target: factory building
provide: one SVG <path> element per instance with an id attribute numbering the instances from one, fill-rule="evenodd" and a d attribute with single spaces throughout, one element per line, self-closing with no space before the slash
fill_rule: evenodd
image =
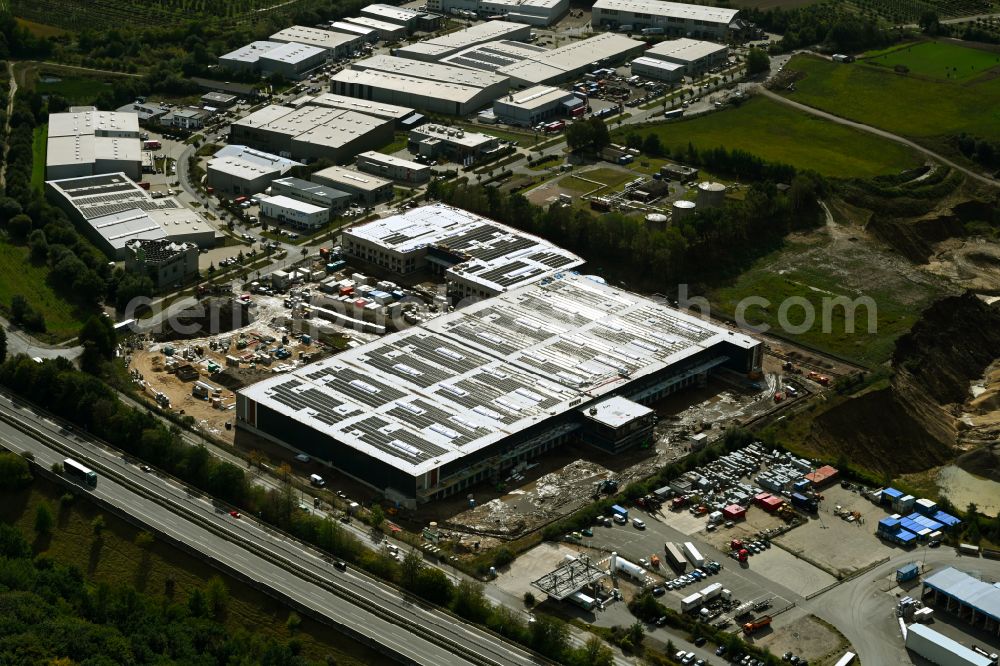
<path id="1" fill-rule="evenodd" d="M 199 249 L 195 244 L 187 242 L 178 242 L 167 239 L 150 240 L 146 239 L 134 239 L 126 242 L 125 267 L 126 273 L 147 274 L 159 290 L 177 283 L 183 283 L 198 275 L 198 267 Z"/>
<path id="2" fill-rule="evenodd" d="M 408 148 L 411 152 L 435 159 L 444 157 L 459 164 L 470 160 L 475 161 L 501 150 L 499 139 L 490 135 L 432 124 L 426 124 L 410 131 L 408 138 Z"/>
<path id="3" fill-rule="evenodd" d="M 386 103 L 374 102 L 332 93 L 322 93 L 314 97 L 308 102 L 312 105 L 353 111 L 375 117 L 392 120 L 396 126 L 402 128 L 414 123 L 419 124 L 422 117 L 411 108 Z"/>
<path id="4" fill-rule="evenodd" d="M 127 256 L 127 242 L 134 240 L 165 240 L 177 243 L 192 243 L 200 247 L 212 247 L 215 243 L 215 232 L 199 214 L 184 207 L 173 197 L 154 199 L 124 173 L 117 173 L 50 181 L 45 182 L 46 195 L 53 204 L 61 208 L 87 238 L 113 260 L 124 260 Z"/>
<path id="5" fill-rule="evenodd" d="M 538 85 L 554 85 L 578 78 L 583 74 L 600 66 L 617 64 L 634 55 L 642 52 L 646 47 L 644 43 L 624 36 L 611 33 L 603 33 L 587 39 L 575 41 L 560 47 L 536 55 L 517 63 L 500 68 L 495 72 L 510 77 L 511 86 L 526 88 Z"/>
<path id="6" fill-rule="evenodd" d="M 483 17 L 504 16 L 508 20 L 538 26 L 547 26 L 555 22 L 567 12 L 569 7 L 569 0 L 428 0 L 426 8 L 430 11 L 455 14 L 464 11 L 469 11 Z"/>
<path id="7" fill-rule="evenodd" d="M 529 41 L 531 30 L 529 25 L 504 21 L 488 21 L 438 37 L 422 41 L 396 49 L 393 54 L 399 57 L 426 62 L 439 62 L 441 59 L 472 47 L 494 41 L 503 40 Z"/>
<path id="8" fill-rule="evenodd" d="M 548 51 L 545 48 L 531 44 L 509 40 L 499 40 L 473 46 L 440 59 L 440 63 L 455 66 L 484 71 L 494 72 L 503 67 L 515 64 Z"/>
<path id="9" fill-rule="evenodd" d="M 346 192 L 351 195 L 353 200 L 357 200 L 367 206 L 372 206 L 378 203 L 391 200 L 394 196 L 393 183 L 389 180 L 337 166 L 333 166 L 314 173 L 312 177 L 313 182 Z"/>
<path id="10" fill-rule="evenodd" d="M 138 115 L 133 112 L 99 111 L 94 107 L 73 107 L 70 112 L 50 114 L 47 140 L 46 163 L 46 180 L 56 180 L 102 174 L 123 173 L 137 181 L 141 178 L 142 170 L 141 144 Z"/>
<path id="11" fill-rule="evenodd" d="M 353 198 L 350 193 L 320 184 L 293 177 L 285 177 L 273 181 L 271 185 L 270 194 L 275 195 L 283 195 L 329 209 L 331 217 L 344 211 L 350 204 Z"/>
<path id="12" fill-rule="evenodd" d="M 375 102 L 409 106 L 429 112 L 447 115 L 468 115 L 490 103 L 495 97 L 491 90 L 374 70 L 345 70 L 331 76 L 331 89 L 334 93 Z"/>
<path id="13" fill-rule="evenodd" d="M 371 4 L 359 11 L 362 16 L 403 26 L 410 33 L 417 31 L 434 31 L 441 27 L 441 17 L 431 14 L 401 7 L 383 4 Z"/>
<path id="14" fill-rule="evenodd" d="M 630 30 L 637 31 L 647 28 L 661 28 L 665 35 L 724 41 L 734 28 L 740 10 L 704 5 L 696 5 L 658 0 L 596 0 L 592 8 L 592 25 L 596 28 L 620 29 L 626 26 L 631 26 Z"/>
<path id="15" fill-rule="evenodd" d="M 363 45 L 363 40 L 360 36 L 330 31 L 318 28 L 297 25 L 282 30 L 270 36 L 271 41 L 284 43 L 293 42 L 318 47 L 324 50 L 328 59 L 339 58 L 347 56 L 359 49 Z"/>
<path id="16" fill-rule="evenodd" d="M 328 26 L 329 30 L 342 33 L 361 37 L 365 42 L 374 43 L 380 39 L 380 34 L 377 29 L 354 24 L 344 21 L 331 21 Z"/>
<path id="17" fill-rule="evenodd" d="M 281 46 L 281 42 L 271 41 L 254 41 L 219 57 L 218 62 L 220 68 L 235 72 L 259 72 L 259 60 L 262 55 Z"/>
<path id="18" fill-rule="evenodd" d="M 708 41 L 681 38 L 675 40 L 662 42 L 646 51 L 644 56 L 685 66 L 687 75 L 693 76 L 726 63 L 729 55 L 728 47 Z"/>
<path id="19" fill-rule="evenodd" d="M 471 70 L 467 68 L 413 60 L 389 55 L 376 55 L 353 63 L 350 67 L 355 70 L 364 71 L 372 70 L 438 82 L 449 83 L 481 89 L 490 94 L 502 95 L 507 90 L 507 77 L 495 73 Z"/>
<path id="20" fill-rule="evenodd" d="M 305 73 L 323 64 L 326 60 L 326 51 L 318 46 L 289 42 L 269 51 L 261 56 L 259 60 L 259 71 L 262 76 L 279 75 L 289 80 L 300 78 Z"/>
<path id="21" fill-rule="evenodd" d="M 356 166 L 359 170 L 396 181 L 412 184 L 419 184 L 428 181 L 432 172 L 429 166 L 401 158 L 373 151 L 369 151 L 356 156 Z"/>
<path id="22" fill-rule="evenodd" d="M 743 373 L 759 370 L 763 353 L 759 341 L 632 293 L 567 272 L 467 306 L 422 324 L 241 389 L 236 395 L 237 438 L 258 436 L 305 452 L 408 507 L 464 492 L 478 482 L 495 484 L 516 467 L 577 438 L 590 407 L 614 396 L 642 404 L 703 381 L 713 369 L 724 367 Z M 610 448 L 621 450 L 616 440 Z"/>
<path id="23" fill-rule="evenodd" d="M 242 145 L 230 144 L 220 149 L 207 164 L 207 185 L 217 192 L 238 195 L 250 195 L 262 192 L 277 178 L 282 176 L 294 167 L 302 165 L 289 159 L 261 151 L 255 150 Z"/>
<path id="24" fill-rule="evenodd" d="M 509 95 L 496 101 L 493 108 L 494 114 L 499 121 L 506 124 L 530 127 L 550 118 L 569 115 L 570 110 L 584 103 L 572 93 L 552 86 L 536 86 Z"/>
<path id="25" fill-rule="evenodd" d="M 655 80 L 664 81 L 672 83 L 678 83 L 682 81 L 685 74 L 686 69 L 684 65 L 644 56 L 632 59 L 631 68 L 631 74 Z"/>
<path id="26" fill-rule="evenodd" d="M 503 293 L 560 271 L 570 270 L 583 263 L 582 259 L 543 240 L 460 209 L 439 204 L 420 207 L 395 216 L 375 221 L 344 231 L 343 244 L 345 253 L 358 262 L 364 262 L 401 276 L 424 270 L 446 275 L 450 295 L 457 299 L 469 297 L 484 298 Z"/>
<path id="27" fill-rule="evenodd" d="M 306 231 L 313 231 L 327 224 L 330 220 L 330 209 L 283 195 L 278 194 L 274 195 L 258 195 L 261 218 L 276 221 Z"/>
<path id="28" fill-rule="evenodd" d="M 406 28 L 397 24 L 364 16 L 346 19 L 347 22 L 364 27 L 377 30 L 380 39 L 387 43 L 395 43 L 405 38 L 407 34 Z"/>
<path id="29" fill-rule="evenodd" d="M 323 158 L 338 162 L 347 161 L 359 152 L 379 147 L 392 141 L 394 134 L 394 121 L 352 111 L 308 104 L 295 109 L 283 106 L 269 105 L 231 124 L 230 141 L 279 155 L 307 161 Z"/>

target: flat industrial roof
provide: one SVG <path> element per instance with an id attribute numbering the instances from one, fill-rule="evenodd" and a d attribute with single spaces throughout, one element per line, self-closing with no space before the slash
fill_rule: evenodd
<path id="1" fill-rule="evenodd" d="M 371 116 L 401 120 L 413 114 L 415 109 L 407 107 L 355 98 L 331 93 L 322 93 L 311 99 L 309 103 L 313 105 L 355 111 L 366 114 Z"/>
<path id="2" fill-rule="evenodd" d="M 420 12 L 404 8 L 382 4 L 372 4 L 362 8 L 361 12 L 372 14 L 390 21 L 398 21 L 405 23 L 414 20 L 420 16 Z"/>
<path id="3" fill-rule="evenodd" d="M 530 31 L 531 25 L 506 21 L 487 21 L 462 30 L 455 31 L 439 37 L 425 40 L 405 46 L 397 50 L 398 54 L 404 57 L 414 54 L 442 57 L 446 56 L 466 48 L 487 42 L 509 38 L 510 35 Z"/>
<path id="4" fill-rule="evenodd" d="M 242 389 L 242 395 L 414 476 L 426 473 L 563 413 L 583 407 L 587 401 L 622 390 L 635 379 L 666 369 L 724 341 L 745 337 L 640 296 L 575 275 L 563 274 L 443 315 L 420 326 L 388 336 Z M 747 348 L 759 343 L 746 338 Z"/>
<path id="5" fill-rule="evenodd" d="M 586 418 L 613 428 L 618 428 L 634 420 L 654 413 L 653 409 L 627 399 L 621 396 L 612 396 L 593 405 L 582 411 Z"/>
<path id="6" fill-rule="evenodd" d="M 208 168 L 219 172 L 246 179 L 252 179 L 261 175 L 272 174 L 283 174 L 293 167 L 302 165 L 292 160 L 244 146 L 232 144 L 225 146 L 215 153 L 212 160 L 208 164 Z"/>
<path id="7" fill-rule="evenodd" d="M 365 16 L 358 16 L 345 19 L 347 22 L 376 29 L 382 31 L 392 32 L 401 31 L 405 32 L 406 28 L 404 26 L 389 22 L 380 20 Z"/>
<path id="8" fill-rule="evenodd" d="M 511 65 L 541 53 L 546 53 L 546 48 L 526 43 L 508 40 L 498 40 L 476 45 L 441 58 L 440 63 L 484 71 L 495 71 L 502 67 Z"/>
<path id="9" fill-rule="evenodd" d="M 515 93 L 496 101 L 501 105 L 529 110 L 544 107 L 545 105 L 558 103 L 574 96 L 571 92 L 552 86 L 535 86 Z"/>
<path id="10" fill-rule="evenodd" d="M 695 5 L 683 3 L 669 2 L 662 0 L 596 0 L 593 6 L 593 10 L 613 10 L 621 12 L 650 14 L 656 16 L 661 16 L 703 21 L 711 23 L 727 25 L 739 14 L 739 10 L 705 5 Z"/>
<path id="11" fill-rule="evenodd" d="M 647 50 L 644 55 L 648 57 L 659 58 L 674 58 L 690 62 L 694 62 L 706 57 L 729 50 L 727 46 L 707 41 L 684 38 L 662 42 Z"/>
<path id="12" fill-rule="evenodd" d="M 262 41 L 254 41 L 221 56 L 220 59 L 236 61 L 252 64 L 257 62 L 261 56 L 282 46 L 283 42 L 260 40 Z"/>
<path id="13" fill-rule="evenodd" d="M 356 156 L 359 158 L 365 158 L 375 162 L 393 166 L 409 168 L 415 171 L 430 171 L 429 166 L 391 155 L 386 154 L 375 151 L 367 151 Z"/>
<path id="14" fill-rule="evenodd" d="M 91 107 L 82 107 L 89 110 L 75 112 L 55 113 L 50 114 L 48 118 L 49 129 L 47 135 L 51 137 L 93 135 L 115 135 L 139 137 L 140 131 L 137 112 L 99 111 Z"/>
<path id="15" fill-rule="evenodd" d="M 413 140 L 414 135 L 424 138 L 431 138 L 472 149 L 477 149 L 486 144 L 498 142 L 497 137 L 477 132 L 472 132 L 441 125 L 425 124 L 411 130 L 410 139 Z"/>
<path id="16" fill-rule="evenodd" d="M 378 32 L 376 28 L 355 24 L 344 21 L 332 21 L 329 25 L 329 29 L 334 31 L 361 36 L 366 36 L 366 37 Z"/>
<path id="17" fill-rule="evenodd" d="M 273 205 L 282 207 L 306 214 L 314 214 L 328 211 L 327 208 L 279 194 L 280 195 L 259 195 L 258 197 L 261 202 L 266 202 Z"/>
<path id="18" fill-rule="evenodd" d="M 316 126 L 296 136 L 295 141 L 306 142 L 316 145 L 335 148 L 344 146 L 355 140 L 359 139 L 373 130 L 391 123 L 390 119 L 376 117 L 352 111 L 336 110 L 340 115 L 322 124 Z"/>
<path id="19" fill-rule="evenodd" d="M 975 608 L 980 612 L 991 617 L 996 621 L 1000 621 L 1000 587 L 985 582 L 952 567 L 948 567 L 925 578 L 923 584 L 957 599 L 964 604 Z"/>
<path id="20" fill-rule="evenodd" d="M 380 54 L 352 63 L 352 70 L 374 70 L 438 82 L 450 83 L 482 89 L 503 84 L 507 81 L 507 77 L 489 72 L 471 70 L 466 68 L 420 61 Z"/>
<path id="21" fill-rule="evenodd" d="M 290 42 L 279 45 L 277 48 L 270 50 L 261 56 L 264 60 L 271 60 L 291 64 L 295 64 L 315 58 L 325 53 L 325 49 L 311 44 L 303 44 L 295 42 Z"/>
<path id="22" fill-rule="evenodd" d="M 483 92 L 480 88 L 419 78 L 376 70 L 342 70 L 331 77 L 331 82 L 337 81 L 370 86 L 383 89 L 394 90 L 404 94 L 443 99 L 460 103 L 470 103 Z"/>
<path id="23" fill-rule="evenodd" d="M 356 43 L 359 38 L 355 35 L 351 35 L 318 28 L 296 25 L 284 29 L 270 36 L 270 40 L 282 42 L 295 42 L 317 46 L 329 50 L 336 50 L 343 46 Z"/>
<path id="24" fill-rule="evenodd" d="M 684 69 L 685 65 L 681 64 L 644 56 L 643 56 L 633 59 L 632 64 L 633 66 L 637 64 L 670 72 Z"/>
<path id="25" fill-rule="evenodd" d="M 605 59 L 613 60 L 623 58 L 628 54 L 646 48 L 644 43 L 616 33 L 602 33 L 593 37 L 573 42 L 526 59 L 518 63 L 500 68 L 497 72 L 517 79 L 534 83 L 542 83 L 553 78 L 584 70 L 592 64 Z"/>
<path id="26" fill-rule="evenodd" d="M 276 183 L 301 192 L 304 192 L 318 196 L 324 197 L 333 200 L 351 197 L 349 193 L 330 187 L 299 178 L 291 177 L 286 177 L 274 180 L 272 186 Z"/>
<path id="27" fill-rule="evenodd" d="M 361 173 L 354 170 L 338 166 L 332 166 L 312 174 L 314 178 L 326 179 L 354 190 L 367 191 L 372 191 L 388 185 L 392 186 L 392 181 Z"/>

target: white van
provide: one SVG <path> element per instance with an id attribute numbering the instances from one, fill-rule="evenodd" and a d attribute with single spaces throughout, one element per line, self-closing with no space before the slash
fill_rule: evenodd
<path id="1" fill-rule="evenodd" d="M 645 522 L 635 517 L 632 521 L 633 526 L 637 529 L 643 530 L 646 527 Z"/>
<path id="2" fill-rule="evenodd" d="M 322 488 L 326 485 L 325 481 L 320 475 L 316 474 L 310 474 L 310 482 L 313 486 Z"/>

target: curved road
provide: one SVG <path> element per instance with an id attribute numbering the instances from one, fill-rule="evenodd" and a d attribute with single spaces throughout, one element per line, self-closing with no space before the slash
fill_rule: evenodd
<path id="1" fill-rule="evenodd" d="M 976 172 L 959 165 L 953 161 L 910 140 L 887 131 L 868 125 L 847 119 L 787 98 L 761 86 L 759 89 L 759 93 L 773 100 L 793 107 L 799 110 L 845 126 L 879 136 L 907 146 L 933 159 L 949 166 L 984 184 L 994 187 L 1000 187 L 1000 181 Z"/>

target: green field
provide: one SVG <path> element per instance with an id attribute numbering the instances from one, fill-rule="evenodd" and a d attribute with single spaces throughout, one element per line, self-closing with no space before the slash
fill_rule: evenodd
<path id="1" fill-rule="evenodd" d="M 688 142 L 700 149 L 710 149 L 722 146 L 728 149 L 740 149 L 757 155 L 767 161 L 789 164 L 797 168 L 812 169 L 825 175 L 837 177 L 865 177 L 896 172 L 919 165 L 920 161 L 916 154 L 904 146 L 809 115 L 764 98 L 753 98 L 738 107 L 728 109 L 683 122 L 674 122 L 653 126 L 663 146 L 674 152 L 685 150 Z M 647 126 L 643 126 L 639 133 L 645 135 Z"/>
<path id="2" fill-rule="evenodd" d="M 115 77 L 85 76 L 80 76 L 63 73 L 43 72 L 39 76 L 35 84 L 36 91 L 42 95 L 59 95 L 65 98 L 72 105 L 88 105 L 94 102 L 105 86 L 111 86 Z"/>
<path id="3" fill-rule="evenodd" d="M 943 150 L 946 143 L 943 138 L 963 132 L 987 139 L 1000 140 L 1000 78 L 961 84 L 955 81 L 938 81 L 898 74 L 888 68 L 857 63 L 848 65 L 838 64 L 814 56 L 795 55 L 785 69 L 802 72 L 805 76 L 796 82 L 796 91 L 788 94 L 789 98 L 844 117 L 917 139 Z"/>
<path id="4" fill-rule="evenodd" d="M 33 186 L 40 192 L 44 189 L 46 159 L 47 139 L 47 123 L 34 127 L 33 140 L 33 153 L 32 174 L 31 181 Z"/>
<path id="5" fill-rule="evenodd" d="M 47 282 L 48 273 L 47 266 L 31 264 L 27 247 L 16 246 L 0 241 L 0 307 L 4 312 L 8 312 L 13 296 L 20 294 L 25 297 L 31 306 L 43 314 L 47 329 L 46 333 L 35 336 L 47 341 L 60 341 L 75 337 L 84 319 L 92 313 L 83 312 L 77 307 L 62 299 Z"/>
<path id="6" fill-rule="evenodd" d="M 908 69 L 910 74 L 943 80 L 962 81 L 973 79 L 994 68 L 1000 68 L 1000 54 L 980 49 L 963 47 L 949 43 L 928 41 L 896 47 L 867 54 L 862 61 L 867 64 L 876 64 L 892 69 L 898 66 L 902 66 Z"/>

